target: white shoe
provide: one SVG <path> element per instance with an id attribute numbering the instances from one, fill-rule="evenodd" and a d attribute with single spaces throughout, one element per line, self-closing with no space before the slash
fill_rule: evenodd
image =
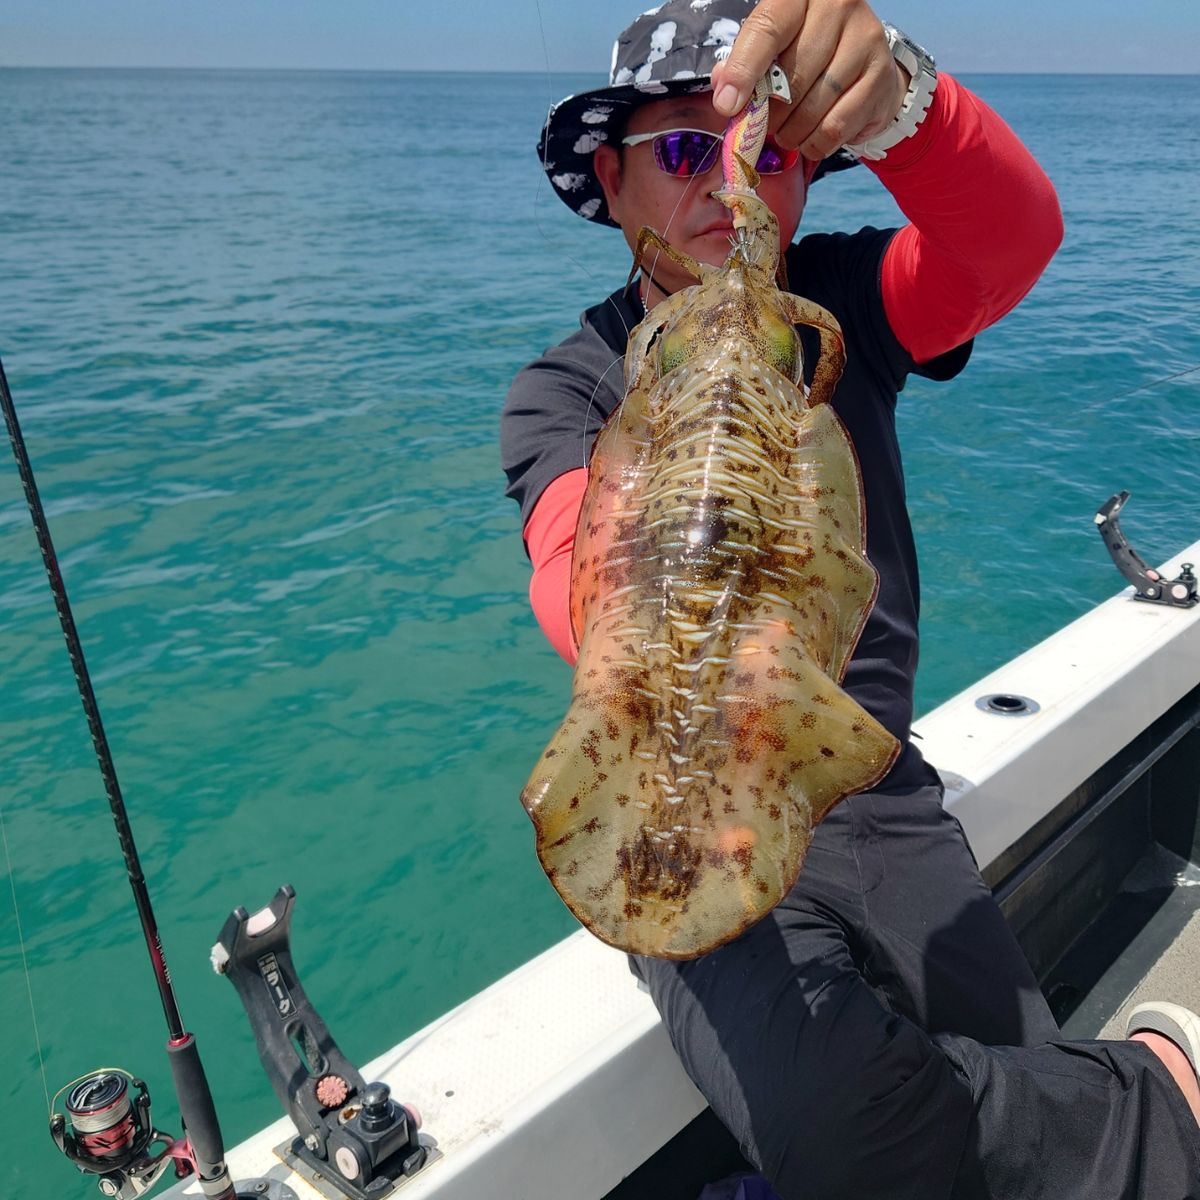
<path id="1" fill-rule="evenodd" d="M 1155 1032 L 1169 1039 L 1185 1053 L 1194 1071 L 1200 1078 L 1200 1070 L 1197 1065 L 1200 1060 L 1200 1016 L 1183 1006 L 1163 1001 L 1157 1001 L 1137 1005 L 1131 1012 L 1127 1023 L 1126 1036 L 1143 1031 Z"/>

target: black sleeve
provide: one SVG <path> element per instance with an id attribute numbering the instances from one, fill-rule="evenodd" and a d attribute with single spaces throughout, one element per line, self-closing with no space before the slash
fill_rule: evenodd
<path id="1" fill-rule="evenodd" d="M 510 387 L 501 418 L 501 458 L 507 481 L 506 494 L 518 502 L 524 527 L 545 488 L 559 475 L 586 466 L 592 445 L 607 416 L 619 402 L 623 390 L 622 355 L 611 349 L 590 325 L 585 327 L 518 373 Z"/>
<path id="2" fill-rule="evenodd" d="M 883 304 L 881 278 L 884 252 L 898 230 L 866 227 L 855 234 L 838 233 L 810 235 L 788 249 L 788 266 L 791 289 L 828 307 L 841 321 L 846 338 L 848 355 L 860 354 L 897 393 L 903 389 L 907 375 L 914 374 L 937 381 L 946 381 L 957 375 L 968 362 L 974 342 L 967 342 L 927 362 L 918 365 L 896 337 L 888 321 Z"/>
<path id="3" fill-rule="evenodd" d="M 512 382 L 500 421 L 500 456 L 508 482 L 505 492 L 520 505 L 522 529 L 546 488 L 561 475 L 587 465 L 596 435 L 624 393 L 625 343 L 632 328 L 642 317 L 640 304 L 635 308 L 622 288 L 581 315 L 579 330 L 518 373 Z"/>

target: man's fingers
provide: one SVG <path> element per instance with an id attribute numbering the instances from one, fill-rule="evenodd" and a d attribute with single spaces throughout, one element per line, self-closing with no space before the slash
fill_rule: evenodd
<path id="1" fill-rule="evenodd" d="M 881 24 L 865 3 L 842 0 L 761 0 L 745 20 L 727 60 L 713 68 L 714 106 L 718 112 L 729 117 L 744 107 L 756 82 L 764 75 L 772 61 L 780 60 L 791 86 L 793 106 L 774 134 L 784 147 L 798 146 L 805 157 L 820 160 L 845 143 L 857 143 L 886 127 L 894 117 L 904 91 Z"/>
<path id="2" fill-rule="evenodd" d="M 795 65 L 788 69 L 787 54 L 781 64 L 787 71 L 791 85 L 793 105 L 774 135 L 785 148 L 797 147 L 817 126 L 826 113 L 846 90 L 854 83 L 861 71 L 861 66 L 849 67 L 842 55 L 839 61 L 836 31 L 823 30 L 824 36 L 810 38 L 805 44 L 803 63 L 797 55 Z"/>
<path id="3" fill-rule="evenodd" d="M 798 110 L 777 130 L 776 137 L 782 146 L 797 146 L 805 157 L 820 161 L 848 140 L 842 131 L 861 111 L 863 94 L 858 80 L 850 82 L 841 94 L 829 97 L 823 112 L 814 120 Z M 813 89 L 824 91 L 826 87 L 824 81 L 818 81 Z"/>
<path id="4" fill-rule="evenodd" d="M 847 87 L 827 108 L 815 125 L 806 129 L 801 124 L 791 129 L 791 117 L 775 135 L 783 145 L 798 144 L 804 157 L 821 160 L 846 143 L 854 144 L 889 124 L 895 113 L 887 112 L 889 89 L 881 78 L 880 67 L 872 65 Z M 827 73 L 831 77 L 838 68 L 835 60 Z M 814 88 L 820 89 L 824 82 L 818 81 Z"/>
<path id="5" fill-rule="evenodd" d="M 756 83 L 766 72 L 770 65 L 797 37 L 803 25 L 808 3 L 795 0 L 761 0 L 744 21 L 735 41 L 728 59 L 714 70 L 714 106 L 721 115 L 730 116 L 740 110 L 748 100 Z"/>

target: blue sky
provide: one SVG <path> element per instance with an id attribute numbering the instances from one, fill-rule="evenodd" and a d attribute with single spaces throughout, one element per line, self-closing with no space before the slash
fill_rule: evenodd
<path id="1" fill-rule="evenodd" d="M 367 69 L 512 70 L 606 72 L 613 35 L 646 3 L 610 0 L 159 0 L 4 0 L 0 8 L 0 65 L 307 67 Z M 1200 2 L 1196 0 L 1010 0 L 985 5 L 953 0 L 888 0 L 879 10 L 927 46 L 943 66 L 954 71 L 1081 71 L 1097 73 L 1200 73 Z"/>

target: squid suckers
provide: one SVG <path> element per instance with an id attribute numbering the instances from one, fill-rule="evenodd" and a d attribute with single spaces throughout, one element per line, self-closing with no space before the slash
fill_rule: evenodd
<path id="1" fill-rule="evenodd" d="M 831 314 L 774 286 L 776 256 L 755 243 L 753 227 L 720 270 L 685 261 L 703 281 L 661 303 L 633 333 L 626 361 L 626 397 L 597 438 L 575 544 L 571 616 L 580 651 L 569 712 L 536 766 L 521 798 L 536 827 L 538 858 L 567 906 L 598 938 L 628 952 L 670 958 L 692 958 L 725 942 L 771 911 L 796 880 L 816 825 L 839 799 L 877 784 L 897 757 L 900 744 L 838 686 L 878 590 L 876 573 L 865 558 L 861 477 L 852 445 L 828 401 L 843 364 L 840 330 Z M 823 345 L 811 392 L 804 395 L 797 322 L 817 326 Z"/>

